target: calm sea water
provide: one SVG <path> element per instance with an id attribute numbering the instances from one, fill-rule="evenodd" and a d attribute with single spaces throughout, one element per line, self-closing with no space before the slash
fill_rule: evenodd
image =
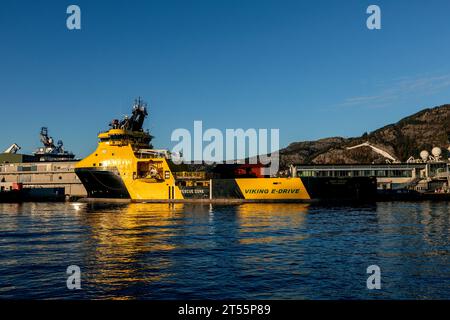
<path id="1" fill-rule="evenodd" d="M 397 202 L 355 207 L 329 207 L 298 204 L 248 204 L 231 206 L 147 204 L 109 205 L 74 203 L 46 203 L 0 204 L 0 298 L 65 299 L 329 299 L 450 299 L 450 204 L 443 202 L 402 203 Z M 381 290 L 368 290 L 366 267 L 376 264 L 381 268 Z M 70 265 L 78 265 L 81 269 L 81 290 L 68 290 L 66 268 Z"/>

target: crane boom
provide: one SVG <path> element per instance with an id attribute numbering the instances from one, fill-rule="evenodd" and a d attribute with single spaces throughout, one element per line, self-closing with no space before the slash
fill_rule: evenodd
<path id="1" fill-rule="evenodd" d="M 368 142 L 365 142 L 363 143 L 352 147 L 348 147 L 345 149 L 350 150 L 366 146 L 369 147 L 375 152 L 390 160 L 394 162 L 398 162 L 400 161 L 386 151 L 379 148 L 373 145 Z"/>

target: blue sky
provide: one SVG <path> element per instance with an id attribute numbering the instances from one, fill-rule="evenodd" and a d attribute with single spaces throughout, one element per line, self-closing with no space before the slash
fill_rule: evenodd
<path id="1" fill-rule="evenodd" d="M 280 128 L 280 146 L 285 146 L 294 141 L 315 139 L 330 136 L 355 136 L 392 122 L 425 108 L 450 102 L 450 1 L 366 1 L 362 0 L 332 1 L 258 1 L 254 0 L 164 1 L 27 1 L 7 0 L 0 3 L 0 148 L 5 148 L 15 141 L 29 153 L 40 144 L 38 134 L 41 126 L 48 126 L 52 136 L 65 142 L 66 147 L 82 157 L 93 151 L 96 145 L 98 132 L 105 129 L 110 120 L 127 114 L 134 97 L 142 96 L 150 105 L 150 116 L 145 125 L 156 137 L 154 146 L 171 148 L 170 135 L 175 128 L 192 129 L 194 120 L 202 120 L 204 128 Z M 71 4 L 79 5 L 82 12 L 82 30 L 72 32 L 66 28 L 66 7 Z M 374 31 L 366 29 L 366 8 L 371 4 L 380 5 L 382 12 L 382 29 Z"/>

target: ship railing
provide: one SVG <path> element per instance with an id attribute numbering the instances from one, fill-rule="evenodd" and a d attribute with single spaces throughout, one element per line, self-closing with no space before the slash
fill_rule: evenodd
<path id="1" fill-rule="evenodd" d="M 125 146 L 129 144 L 130 143 L 126 140 L 119 140 L 115 141 L 113 140 L 109 140 L 109 145 L 112 146 Z"/>
<path id="2" fill-rule="evenodd" d="M 431 176 L 435 178 L 442 179 L 448 178 L 449 177 L 449 173 L 447 172 L 437 172 L 433 175 L 435 176 L 431 175 Z"/>
<path id="3" fill-rule="evenodd" d="M 174 175 L 176 179 L 206 179 L 207 177 L 206 172 L 196 172 L 183 171 L 179 172 L 173 172 Z"/>
<path id="4" fill-rule="evenodd" d="M 139 149 L 139 150 L 135 152 L 135 156 L 140 159 L 151 158 L 163 158 L 170 159 L 171 157 L 170 152 L 166 150 L 150 149 Z"/>

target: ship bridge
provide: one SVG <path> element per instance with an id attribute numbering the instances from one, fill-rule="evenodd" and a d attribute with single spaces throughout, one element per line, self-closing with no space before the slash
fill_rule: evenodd
<path id="1" fill-rule="evenodd" d="M 135 100 L 131 116 L 125 116 L 122 120 L 114 119 L 111 121 L 109 125 L 111 129 L 105 132 L 99 133 L 98 137 L 101 143 L 105 143 L 114 146 L 125 146 L 131 144 L 134 149 L 152 149 L 151 141 L 153 137 L 148 131 L 144 131 L 143 127 L 144 119 L 148 116 L 147 109 L 147 104 L 139 98 Z"/>

